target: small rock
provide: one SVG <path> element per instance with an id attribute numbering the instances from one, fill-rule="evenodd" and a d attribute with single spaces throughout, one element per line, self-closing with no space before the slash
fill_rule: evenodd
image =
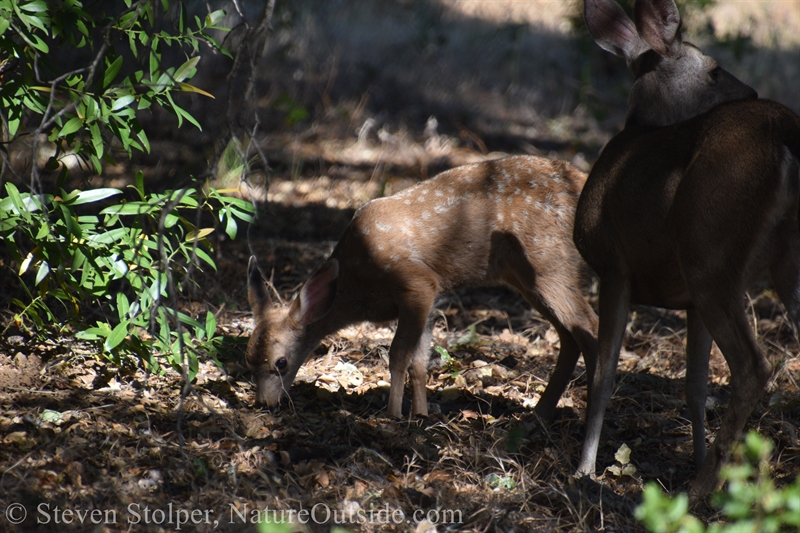
<path id="1" fill-rule="evenodd" d="M 21 352 L 19 352 L 14 356 L 13 360 L 14 364 L 17 368 L 21 368 L 27 364 L 28 360 L 27 356 Z"/>
<path id="2" fill-rule="evenodd" d="M 6 338 L 6 340 L 9 345 L 15 346 L 19 346 L 24 345 L 24 337 L 23 337 L 19 335 L 12 335 Z"/>

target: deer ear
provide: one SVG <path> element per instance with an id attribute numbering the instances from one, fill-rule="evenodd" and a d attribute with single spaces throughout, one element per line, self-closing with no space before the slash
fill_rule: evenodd
<path id="1" fill-rule="evenodd" d="M 252 310 L 256 316 L 261 315 L 268 307 L 272 305 L 272 301 L 260 270 L 257 263 L 255 256 L 251 256 L 248 265 L 248 300 Z"/>
<path id="2" fill-rule="evenodd" d="M 629 63 L 647 48 L 647 44 L 641 39 L 634 24 L 619 5 L 613 0 L 584 0 L 584 18 L 590 34 L 595 42 L 603 49 L 626 59 Z"/>
<path id="3" fill-rule="evenodd" d="M 301 325 L 306 326 L 319 320 L 331 309 L 336 294 L 339 265 L 337 259 L 330 259 L 312 275 L 302 288 L 299 296 L 292 304 L 290 312 Z"/>
<path id="4" fill-rule="evenodd" d="M 681 18 L 674 0 L 637 0 L 634 9 L 634 15 L 638 31 L 644 41 L 658 54 L 665 57 L 672 57 L 680 52 L 682 43 L 681 28 Z"/>

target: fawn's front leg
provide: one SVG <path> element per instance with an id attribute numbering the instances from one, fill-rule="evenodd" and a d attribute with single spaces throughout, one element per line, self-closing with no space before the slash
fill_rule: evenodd
<path id="1" fill-rule="evenodd" d="M 428 323 L 428 317 L 433 302 L 432 298 L 417 298 L 415 302 L 407 302 L 400 310 L 397 329 L 389 351 L 390 367 L 390 387 L 388 407 L 388 414 L 393 417 L 401 418 L 403 394 L 407 371 L 410 371 L 413 390 L 412 415 L 428 416 L 427 394 L 426 390 L 428 354 L 430 349 L 431 333 Z"/>

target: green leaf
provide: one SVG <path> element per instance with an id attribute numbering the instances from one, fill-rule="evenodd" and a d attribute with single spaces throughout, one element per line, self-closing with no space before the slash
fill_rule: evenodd
<path id="1" fill-rule="evenodd" d="M 138 47 L 136 43 L 136 33 L 131 31 L 128 35 L 129 46 L 134 57 L 137 61 L 139 57 L 138 52 Z"/>
<path id="2" fill-rule="evenodd" d="M 98 123 L 94 121 L 89 127 L 91 135 L 92 144 L 94 148 L 96 157 L 101 158 L 104 152 L 104 145 L 102 135 Z"/>
<path id="3" fill-rule="evenodd" d="M 46 278 L 50 271 L 50 268 L 47 261 L 41 261 L 40 265 L 36 276 L 34 285 L 38 285 Z"/>
<path id="4" fill-rule="evenodd" d="M 231 52 L 225 48 L 208 34 L 203 34 L 204 39 L 216 49 L 220 51 L 224 55 L 231 59 L 235 59 L 234 58 Z"/>
<path id="5" fill-rule="evenodd" d="M 78 331 L 75 335 L 76 338 L 80 340 L 95 341 L 99 340 L 106 337 L 110 331 L 110 329 L 105 323 L 104 325 L 108 328 L 108 332 L 106 329 L 100 327 L 94 328 L 89 328 L 82 331 Z"/>
<path id="6" fill-rule="evenodd" d="M 161 60 L 161 57 L 157 50 L 159 42 L 159 38 L 155 37 L 151 44 L 149 58 L 149 65 L 150 79 L 152 80 L 156 77 L 158 73 Z"/>
<path id="7" fill-rule="evenodd" d="M 57 137 L 64 137 L 73 133 L 79 130 L 83 126 L 83 122 L 80 117 L 75 117 L 71 118 L 61 129 L 57 135 Z"/>
<path id="8" fill-rule="evenodd" d="M 123 56 L 118 56 L 108 67 L 104 75 L 103 82 L 101 88 L 105 89 L 107 87 L 111 84 L 116 77 L 120 70 L 122 66 L 123 62 Z"/>
<path id="9" fill-rule="evenodd" d="M 237 232 L 237 225 L 234 218 L 230 216 L 226 217 L 226 223 L 225 231 L 232 241 L 235 239 Z"/>
<path id="10" fill-rule="evenodd" d="M 115 111 L 128 106 L 135 101 L 135 95 L 126 95 L 119 98 L 112 103 L 111 111 Z"/>
<path id="11" fill-rule="evenodd" d="M 185 313 L 179 311 L 177 314 L 180 321 L 182 323 L 195 328 L 203 328 L 200 322 L 189 315 Z"/>
<path id="12" fill-rule="evenodd" d="M 64 200 L 63 204 L 71 206 L 100 201 L 113 196 L 121 194 L 121 190 L 113 188 L 99 188 L 85 191 L 80 191 L 72 200 Z"/>
<path id="13" fill-rule="evenodd" d="M 164 228 L 168 229 L 173 227 L 174 225 L 178 223 L 180 219 L 177 215 L 171 213 L 167 213 L 164 217 Z"/>
<path id="14" fill-rule="evenodd" d="M 234 217 L 245 222 L 253 222 L 254 218 L 251 214 L 241 211 L 234 207 L 230 207 L 228 211 Z"/>
<path id="15" fill-rule="evenodd" d="M 130 309 L 130 305 L 128 299 L 124 293 L 118 292 L 116 297 L 117 307 L 117 311 L 120 318 L 125 318 L 128 314 Z"/>
<path id="16" fill-rule="evenodd" d="M 206 316 L 206 324 L 205 329 L 207 337 L 210 339 L 215 335 L 217 324 L 214 314 L 209 311 Z"/>
<path id="17" fill-rule="evenodd" d="M 47 28 L 45 25 L 45 20 L 49 26 L 49 19 L 47 16 L 35 15 L 30 15 L 19 10 L 17 14 L 28 30 L 30 30 L 32 26 L 37 28 L 48 34 Z M 35 33 L 28 36 L 28 38 L 38 38 Z"/>
<path id="18" fill-rule="evenodd" d="M 69 206 L 62 204 L 57 205 L 61 212 L 66 227 L 67 235 L 73 236 L 79 240 L 82 238 L 82 229 L 74 218 L 74 211 Z"/>
<path id="19" fill-rule="evenodd" d="M 222 10 L 217 10 L 208 14 L 205 18 L 205 22 L 207 26 L 213 26 L 225 17 L 226 13 Z"/>
<path id="20" fill-rule="evenodd" d="M 30 35 L 32 42 L 29 41 L 32 46 L 44 54 L 49 54 L 50 51 L 48 46 L 37 34 Z M 46 31 L 41 23 L 38 19 L 33 17 L 28 17 L 31 19 L 31 23 L 40 27 L 44 31 Z"/>
<path id="21" fill-rule="evenodd" d="M 171 94 L 167 91 L 166 96 L 173 109 L 175 113 L 178 118 L 178 126 L 180 127 L 183 119 L 185 119 L 194 125 L 200 130 L 202 131 L 202 128 L 199 123 L 195 120 L 193 116 L 176 104 L 173 100 Z"/>
<path id="22" fill-rule="evenodd" d="M 88 29 L 83 20 L 79 19 L 75 21 L 75 24 L 81 34 L 82 34 L 86 37 L 89 37 L 89 33 Z"/>
<path id="23" fill-rule="evenodd" d="M 187 61 L 178 68 L 173 76 L 174 82 L 181 82 L 187 78 L 191 77 L 196 66 L 200 59 L 200 56 L 195 56 Z"/>
<path id="24" fill-rule="evenodd" d="M 144 176 L 143 171 L 139 170 L 136 174 L 135 179 L 136 183 L 135 187 L 137 191 L 140 195 L 143 201 L 145 199 L 144 186 Z"/>
<path id="25" fill-rule="evenodd" d="M 196 189 L 192 188 L 187 189 L 180 189 L 176 190 L 169 195 L 169 200 L 173 201 L 180 198 L 179 205 L 181 206 L 196 207 L 200 206 L 197 200 L 194 196 L 196 193 Z"/>
<path id="26" fill-rule="evenodd" d="M 137 122 L 133 122 L 134 129 L 133 127 L 135 133 L 141 142 L 145 150 L 149 153 L 150 151 L 150 145 L 149 141 L 145 132 Z"/>
<path id="27" fill-rule="evenodd" d="M 185 5 L 182 1 L 179 6 L 179 33 L 182 34 L 185 32 L 185 27 L 187 14 Z"/>
<path id="28" fill-rule="evenodd" d="M 104 344 L 105 351 L 111 351 L 123 341 L 128 333 L 129 320 L 122 320 L 111 332 Z"/>
<path id="29" fill-rule="evenodd" d="M 81 106 L 83 110 L 82 114 L 79 107 L 79 115 L 83 117 L 84 122 L 89 123 L 93 122 L 100 113 L 100 107 L 97 101 L 90 95 L 84 95 L 81 101 L 80 108 Z"/>
<path id="30" fill-rule="evenodd" d="M 128 203 L 119 204 L 107 207 L 100 212 L 100 214 L 107 215 L 138 215 L 148 213 L 154 208 L 145 202 L 126 202 Z"/>
<path id="31" fill-rule="evenodd" d="M 206 251 L 199 247 L 197 247 L 194 251 L 197 256 L 216 271 L 216 266 L 214 261 L 209 255 Z"/>
<path id="32" fill-rule="evenodd" d="M 129 230 L 126 228 L 115 228 L 106 232 L 94 235 L 88 238 L 87 242 L 94 245 L 106 244 L 110 244 L 118 241 L 127 234 Z"/>
<path id="33" fill-rule="evenodd" d="M 253 203 L 247 200 L 230 196 L 225 196 L 222 194 L 229 191 L 234 193 L 239 192 L 239 188 L 235 189 L 212 189 L 210 193 L 216 193 L 217 197 L 224 205 L 232 205 L 248 213 L 254 213 L 255 209 Z"/>
<path id="34" fill-rule="evenodd" d="M 89 157 L 90 160 L 93 164 L 95 168 L 95 171 L 98 175 L 102 174 L 102 166 L 99 158 L 94 154 L 90 154 Z"/>
<path id="35" fill-rule="evenodd" d="M 34 0 L 26 4 L 18 6 L 23 10 L 30 12 L 47 12 L 47 6 L 43 0 Z"/>
<path id="36" fill-rule="evenodd" d="M 154 277 L 155 277 L 154 281 L 147 290 L 149 298 L 153 301 L 157 301 L 162 295 L 166 296 L 167 284 L 167 279 L 166 275 L 162 272 L 158 272 Z"/>

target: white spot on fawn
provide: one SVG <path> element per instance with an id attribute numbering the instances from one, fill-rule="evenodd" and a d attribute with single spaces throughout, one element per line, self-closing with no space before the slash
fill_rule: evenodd
<path id="1" fill-rule="evenodd" d="M 393 228 L 392 224 L 385 223 L 378 221 L 375 225 L 377 230 L 383 232 L 387 232 L 391 231 Z"/>

